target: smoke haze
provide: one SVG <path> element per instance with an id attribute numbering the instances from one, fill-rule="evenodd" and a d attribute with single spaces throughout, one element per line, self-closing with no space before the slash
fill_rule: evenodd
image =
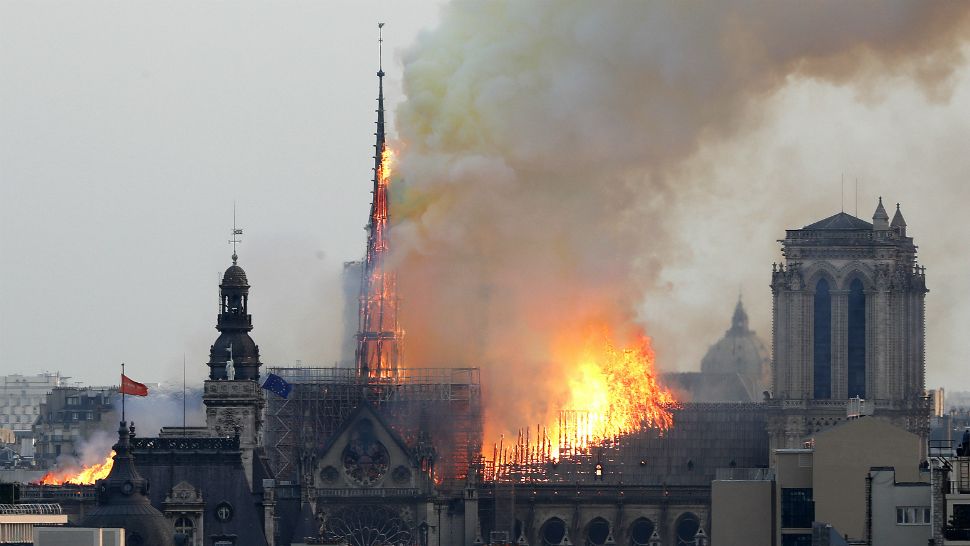
<path id="1" fill-rule="evenodd" d="M 949 2 L 795 3 L 726 2 L 712 3 L 567 2 L 455 2 L 444 9 L 440 28 L 423 34 L 404 57 L 405 100 L 397 110 L 402 179 L 395 184 L 395 233 L 409 365 L 483 366 L 491 433 L 544 420 L 560 398 L 572 372 L 550 358 L 557 337 L 579 332 L 590 323 L 606 323 L 627 343 L 641 323 L 656 340 L 660 367 L 693 368 L 712 339 L 695 335 L 725 330 L 739 286 L 764 273 L 750 291 L 757 293 L 755 327 L 766 337 L 768 267 L 784 228 L 796 228 L 838 211 L 832 201 L 816 195 L 819 181 L 804 173 L 776 185 L 743 179 L 785 163 L 777 158 L 762 159 L 753 145 L 778 146 L 772 139 L 792 133 L 778 129 L 799 93 L 812 86 L 824 93 L 848 92 L 851 101 L 881 108 L 895 100 L 880 86 L 890 81 L 930 108 L 960 94 L 970 5 Z M 825 176 L 834 181 L 847 162 L 836 156 Z M 867 218 L 875 204 L 863 199 L 858 215 Z M 905 197 L 916 202 L 922 196 L 911 188 Z M 865 162 L 849 164 L 867 175 Z M 802 116 L 815 106 L 800 104 Z M 918 227 L 910 230 L 922 243 Z"/>

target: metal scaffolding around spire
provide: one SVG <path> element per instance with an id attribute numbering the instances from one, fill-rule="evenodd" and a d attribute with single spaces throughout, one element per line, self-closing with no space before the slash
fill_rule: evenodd
<path id="1" fill-rule="evenodd" d="M 386 147 L 383 87 L 384 72 L 381 67 L 377 73 L 379 84 L 376 139 L 374 161 L 373 197 L 367 229 L 368 233 L 366 256 L 363 264 L 359 304 L 359 320 L 355 360 L 357 372 L 360 376 L 380 377 L 396 371 L 400 364 L 403 333 L 398 322 L 398 307 L 399 303 L 395 272 L 386 270 L 386 257 L 390 247 L 390 236 L 388 196 L 388 186 L 390 175 L 390 150 Z M 379 47 L 382 47 L 382 28 L 384 23 L 379 23 Z"/>

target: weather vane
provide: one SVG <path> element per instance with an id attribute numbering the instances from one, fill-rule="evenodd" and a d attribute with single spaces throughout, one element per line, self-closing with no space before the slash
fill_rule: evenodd
<path id="1" fill-rule="evenodd" d="M 233 265 L 236 265 L 238 258 L 236 251 L 236 245 L 242 241 L 237 237 L 243 235 L 243 229 L 236 226 L 236 204 L 234 200 L 233 211 L 233 226 L 230 239 L 228 242 L 233 245 L 233 252 L 232 257 Z"/>

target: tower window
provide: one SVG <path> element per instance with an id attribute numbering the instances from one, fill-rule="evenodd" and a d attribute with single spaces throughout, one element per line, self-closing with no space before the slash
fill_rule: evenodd
<path id="1" fill-rule="evenodd" d="M 831 399 L 831 296 L 828 281 L 823 278 L 817 282 L 814 300 L 814 338 L 813 342 L 814 356 L 813 368 L 814 376 L 814 399 Z"/>
<path id="2" fill-rule="evenodd" d="M 865 398 L 866 378 L 865 362 L 866 356 L 866 338 L 865 334 L 866 326 L 866 298 L 862 282 L 858 278 L 851 282 L 848 298 L 847 354 L 848 376 L 847 380 L 848 398 L 858 397 Z"/>

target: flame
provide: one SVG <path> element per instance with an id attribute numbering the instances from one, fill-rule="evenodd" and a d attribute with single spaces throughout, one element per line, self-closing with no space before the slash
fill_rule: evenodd
<path id="1" fill-rule="evenodd" d="M 557 423 L 550 427 L 559 443 L 559 450 L 553 446 L 552 456 L 558 458 L 560 449 L 583 451 L 592 445 L 615 439 L 621 435 L 648 428 L 666 430 L 673 425 L 671 410 L 677 405 L 673 394 L 657 382 L 654 356 L 649 337 L 637 330 L 629 347 L 617 347 L 613 340 L 614 336 L 609 327 L 600 324 L 579 338 L 567 338 L 559 341 L 553 353 L 572 370 L 568 381 L 567 396 Z"/>
<path id="2" fill-rule="evenodd" d="M 389 183 L 393 172 L 392 165 L 395 155 L 395 153 L 389 146 L 385 145 L 382 153 L 378 176 L 381 182 L 385 185 Z"/>
<path id="3" fill-rule="evenodd" d="M 547 424 L 536 426 L 533 436 L 531 429 L 520 429 L 514 441 L 503 434 L 492 448 L 491 456 L 483 449 L 483 458 L 489 462 L 485 471 L 488 479 L 498 479 L 516 468 L 544 469 L 546 463 L 590 454 L 593 447 L 619 445 L 624 435 L 650 428 L 663 431 L 673 426 L 672 410 L 679 406 L 672 393 L 657 381 L 650 339 L 639 329 L 634 330 L 628 347 L 617 347 L 617 337 L 607 325 L 596 325 L 579 334 L 562 336 L 553 345 L 550 354 L 559 362 L 566 377 L 558 399 L 562 403 L 550 409 L 555 416 L 547 419 Z"/>
<path id="4" fill-rule="evenodd" d="M 110 472 L 113 466 L 113 458 L 116 452 L 112 450 L 103 462 L 84 467 L 80 470 L 72 469 L 63 469 L 51 471 L 46 474 L 40 479 L 39 483 L 45 485 L 62 485 L 66 484 L 83 485 L 92 485 L 98 480 L 106 478 Z"/>

